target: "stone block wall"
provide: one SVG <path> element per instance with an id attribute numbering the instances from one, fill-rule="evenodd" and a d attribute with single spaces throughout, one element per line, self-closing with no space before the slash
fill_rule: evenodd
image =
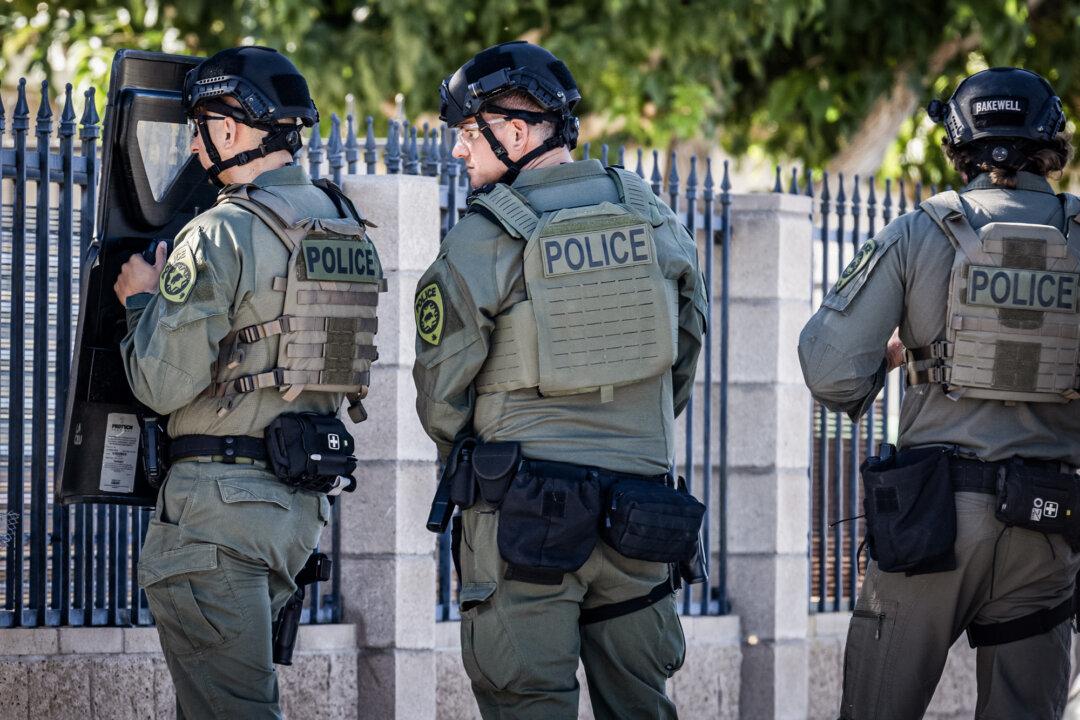
<path id="1" fill-rule="evenodd" d="M 176 716 L 173 689 L 155 628 L 39 628 L 0 630 L 0 720 L 174 720 Z M 302 626 L 291 667 L 279 667 L 283 712 L 292 719 L 314 718 L 338 720 L 357 718 L 358 702 L 356 628 L 351 625 Z"/>

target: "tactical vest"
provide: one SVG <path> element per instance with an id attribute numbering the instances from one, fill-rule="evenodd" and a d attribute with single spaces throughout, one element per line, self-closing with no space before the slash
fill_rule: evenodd
<path id="1" fill-rule="evenodd" d="M 524 240 L 523 266 L 527 297 L 496 318 L 488 356 L 474 384 L 480 394 L 536 387 L 545 397 L 600 391 L 600 402 L 611 401 L 614 388 L 668 373 L 676 357 L 677 284 L 662 274 L 654 232 L 665 223 L 651 190 L 636 174 L 617 168 L 607 169 L 618 189 L 620 202 L 559 209 L 538 214 L 521 195 L 502 183 L 472 202 L 495 218 L 511 236 Z"/>
<path id="2" fill-rule="evenodd" d="M 349 401 L 349 414 L 355 423 L 367 418 L 360 400 L 367 395 L 371 363 L 378 357 L 373 338 L 377 331 L 377 295 L 387 289 L 376 248 L 367 236 L 365 228 L 372 225 L 361 217 L 349 199 L 334 185 L 326 181 L 314 181 L 336 205 L 340 218 L 300 217 L 290 203 L 269 190 L 252 185 L 235 185 L 223 189 L 216 204 L 227 203 L 243 207 L 267 224 L 291 253 L 286 274 L 273 279 L 273 290 L 284 293 L 283 314 L 267 322 L 233 329 L 221 343 L 222 351 L 214 369 L 214 380 L 207 393 L 220 397 L 279 387 L 284 399 L 291 402 L 302 392 L 344 393 Z M 273 336 L 280 337 L 275 364 L 270 368 L 243 368 L 258 371 L 226 380 L 227 373 L 243 367 L 248 348 Z"/>
<path id="3" fill-rule="evenodd" d="M 1017 402 L 1069 402 L 1080 397 L 1080 248 L 1076 228 L 1080 199 L 1067 195 L 1063 196 L 1067 239 L 1057 227 L 1039 224 L 991 222 L 976 233 L 969 222 L 958 193 L 950 191 L 932 197 L 920 205 L 949 238 L 956 251 L 948 294 L 946 340 L 906 351 L 909 384 L 942 383 L 953 400 L 962 397 Z"/>

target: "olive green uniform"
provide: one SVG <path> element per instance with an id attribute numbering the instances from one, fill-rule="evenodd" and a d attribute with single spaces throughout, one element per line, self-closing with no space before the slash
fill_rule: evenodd
<path id="1" fill-rule="evenodd" d="M 473 383 L 488 356 L 496 317 L 527 297 L 521 256 L 525 245 L 480 211 L 467 214 L 443 240 L 438 257 L 417 285 L 421 291 L 435 283 L 439 289 L 443 314 L 440 326 L 421 317 L 414 374 L 420 420 L 445 460 L 456 437 L 471 433 L 484 442 L 518 441 L 526 458 L 566 462 L 644 476 L 666 473 L 674 456 L 674 418 L 687 404 L 702 339 L 707 298 L 694 243 L 667 207 L 657 202 L 664 221 L 655 231 L 657 258 L 664 273 L 678 288 L 677 358 L 669 373 L 614 389 L 612 401 L 601 403 L 599 392 L 553 397 L 542 397 L 535 388 L 478 394 Z M 463 512 L 460 562 L 463 660 L 484 718 L 577 718 L 578 686 L 575 677 L 579 656 L 584 663 L 597 718 L 674 718 L 675 708 L 665 693 L 665 682 L 682 664 L 685 646 L 673 596 L 637 612 L 578 628 L 579 611 L 646 595 L 667 576 L 667 565 L 624 558 L 600 541 L 580 570 L 565 575 L 560 585 L 542 585 L 504 579 L 505 566 L 495 542 L 500 512 L 482 502 Z M 617 188 L 601 164 L 594 160 L 523 171 L 512 186 L 536 212 L 620 201 Z"/>
<path id="2" fill-rule="evenodd" d="M 277 679 L 271 657 L 271 622 L 295 588 L 293 580 L 316 545 L 330 512 L 326 495 L 291 490 L 258 463 L 225 464 L 204 458 L 175 462 L 161 491 L 139 561 L 139 582 L 146 592 L 176 689 L 179 718 L 280 718 Z M 233 329 L 271 320 L 282 314 L 285 293 L 273 289 L 274 278 L 285 275 L 290 253 L 274 232 L 251 213 L 235 205 L 221 204 L 194 218 L 178 235 L 161 283 L 164 292 L 131 296 L 127 302 L 129 332 L 121 344 L 128 379 L 137 399 L 158 412 L 170 414 L 169 435 L 248 435 L 261 438 L 264 428 L 283 412 L 335 413 L 343 399 L 337 394 L 306 392 L 287 404 L 275 388 L 227 397 L 206 396 L 221 341 Z M 304 216 L 337 217 L 336 208 L 324 192 L 314 186 L 303 169 L 292 165 L 261 174 L 253 183 L 287 197 Z M 242 366 L 229 377 L 249 372 L 252 366 L 274 367 L 278 337 L 252 344 Z"/>
<path id="3" fill-rule="evenodd" d="M 970 624 L 997 624 L 1060 605 L 1070 596 L 1080 560 L 1061 537 L 1004 525 L 995 518 L 992 495 L 958 492 L 957 505 L 956 570 L 909 577 L 902 573 L 883 573 L 871 560 L 857 603 L 847 642 L 842 717 L 855 720 L 921 717 L 932 696 L 951 645 Z M 868 408 L 885 382 L 885 345 L 896 327 L 906 348 L 924 347 L 945 337 L 947 295 L 955 252 L 947 237 L 922 210 L 899 217 L 876 235 L 873 248 L 845 272 L 851 276 L 804 328 L 798 345 L 804 376 L 813 396 L 829 408 L 859 418 Z M 947 397 L 940 384 L 907 387 L 901 409 L 898 446 L 955 445 L 962 454 L 988 462 L 1018 457 L 1080 465 L 1080 412 L 1076 404 L 1018 403 Z M 1059 717 L 1064 708 L 1069 670 L 1069 626 L 1065 622 L 1047 633 L 1006 644 L 979 647 L 977 654 L 978 700 L 976 716 L 985 720 Z M 961 191 L 968 218 L 975 231 L 992 221 L 1048 224 L 1064 230 L 1064 207 L 1044 178 L 1020 172 L 1016 190 L 994 187 L 983 174 Z M 1080 241 L 1075 235 L 1068 240 L 1075 249 Z"/>

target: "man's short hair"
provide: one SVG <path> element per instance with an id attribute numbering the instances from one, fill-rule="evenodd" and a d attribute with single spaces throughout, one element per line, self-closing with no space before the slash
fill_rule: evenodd
<path id="1" fill-rule="evenodd" d="M 494 105 L 512 110 L 522 110 L 530 112 L 544 112 L 544 108 L 539 105 L 532 97 L 525 92 L 514 90 L 498 96 L 492 101 Z M 555 127 L 553 121 L 547 120 L 540 123 L 531 124 L 538 134 L 540 142 L 548 139 L 554 133 Z"/>
<path id="2" fill-rule="evenodd" d="M 969 181 L 982 173 L 988 173 L 991 183 L 996 186 L 1012 189 L 1017 186 L 1017 172 L 1024 171 L 1045 177 L 1058 175 L 1068 164 L 1073 154 L 1073 147 L 1066 133 L 1061 133 L 1048 142 L 1015 141 L 1017 148 L 1026 158 L 1018 166 L 1001 166 L 985 161 L 985 150 L 987 145 L 1003 144 L 1004 140 L 986 139 L 956 147 L 950 144 L 947 138 L 943 139 L 943 150 L 953 167 Z"/>

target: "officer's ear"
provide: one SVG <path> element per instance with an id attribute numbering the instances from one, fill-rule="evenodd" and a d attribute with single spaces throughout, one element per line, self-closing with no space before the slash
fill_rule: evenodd
<path id="1" fill-rule="evenodd" d="M 529 124 L 524 120 L 517 118 L 513 118 L 508 121 L 511 130 L 507 139 L 509 145 L 508 149 L 523 151 L 527 144 L 530 130 Z"/>
<path id="2" fill-rule="evenodd" d="M 222 149 L 230 148 L 235 144 L 237 137 L 237 123 L 235 119 L 226 115 L 221 123 L 222 129 Z"/>

